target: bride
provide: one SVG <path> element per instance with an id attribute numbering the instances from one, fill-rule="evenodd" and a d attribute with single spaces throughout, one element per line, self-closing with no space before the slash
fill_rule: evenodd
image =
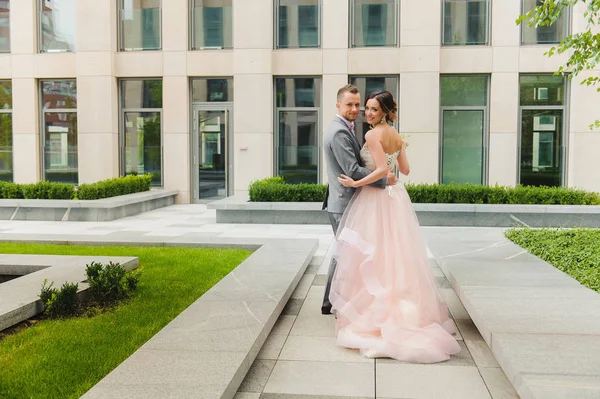
<path id="1" fill-rule="evenodd" d="M 376 91 L 368 96 L 365 105 L 365 116 L 372 128 L 365 136 L 366 142 L 360 153 L 362 160 L 372 173 L 358 181 L 344 175 L 337 179 L 346 187 L 359 188 L 349 204 L 341 220 L 337 235 L 335 256 L 338 262 L 329 297 L 336 315 L 337 345 L 357 349 L 366 357 L 388 357 L 407 362 L 430 363 L 444 361 L 461 350 L 453 335 L 454 325 L 449 317 L 447 307 L 440 297 L 429 263 L 425 245 L 421 237 L 420 228 L 409 197 L 401 183 L 383 190 L 366 185 L 384 177 L 390 167 L 397 166 L 401 174 L 408 175 L 410 168 L 405 151 L 406 145 L 394 127 L 388 124 L 396 119 L 397 104 L 389 91 Z"/>

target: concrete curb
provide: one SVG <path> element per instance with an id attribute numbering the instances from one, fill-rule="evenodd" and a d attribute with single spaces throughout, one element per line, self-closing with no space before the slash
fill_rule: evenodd
<path id="1" fill-rule="evenodd" d="M 178 191 L 157 189 L 144 192 L 97 200 L 48 200 L 4 199 L 0 200 L 0 220 L 54 221 L 109 221 L 134 215 L 174 204 Z"/>
<path id="2" fill-rule="evenodd" d="M 414 208 L 421 226 L 455 226 L 478 227 L 512 227 L 517 226 L 540 227 L 600 227 L 600 206 L 544 205 L 469 204 L 414 204 Z M 321 203 L 248 202 L 246 195 L 232 197 L 207 204 L 207 208 L 216 210 L 217 223 L 262 224 L 330 224 L 326 212 L 321 210 Z"/>

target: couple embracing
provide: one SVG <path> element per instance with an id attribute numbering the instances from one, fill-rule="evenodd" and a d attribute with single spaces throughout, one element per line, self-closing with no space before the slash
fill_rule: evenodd
<path id="1" fill-rule="evenodd" d="M 365 144 L 361 147 L 354 133 L 354 124 L 360 112 L 361 102 L 358 87 L 349 84 L 338 91 L 337 104 L 338 114 L 328 127 L 324 140 L 324 148 L 328 171 L 329 185 L 323 208 L 327 210 L 335 234 L 334 249 L 322 309 L 323 314 L 335 313 L 336 319 L 337 345 L 358 350 L 369 358 L 388 357 L 407 362 L 430 363 L 444 361 L 461 350 L 453 334 L 454 326 L 448 315 L 447 307 L 440 297 L 429 263 L 427 252 L 409 196 L 392 171 L 395 166 L 403 175 L 408 175 L 410 168 L 406 153 L 406 144 L 391 123 L 396 120 L 397 104 L 389 91 L 377 91 L 368 95 L 365 104 L 365 118 L 372 128 L 365 134 Z"/>

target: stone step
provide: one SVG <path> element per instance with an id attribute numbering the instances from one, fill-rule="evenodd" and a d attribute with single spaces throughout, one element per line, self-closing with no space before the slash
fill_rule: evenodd
<path id="1" fill-rule="evenodd" d="M 448 235 L 444 229 L 432 229 L 427 232 L 430 248 L 473 321 L 515 389 L 523 399 L 600 398 L 600 294 L 580 285 L 577 281 L 506 239 L 501 229 L 466 229 L 459 234 Z"/>
<path id="2" fill-rule="evenodd" d="M 318 246 L 318 241 L 313 239 L 275 239 L 267 241 L 249 257 L 173 320 L 138 350 L 83 396 L 88 399 L 121 397 L 136 398 L 233 398 L 278 318 L 305 272 Z"/>

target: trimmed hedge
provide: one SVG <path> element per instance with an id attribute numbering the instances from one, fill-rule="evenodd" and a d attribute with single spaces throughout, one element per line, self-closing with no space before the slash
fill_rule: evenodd
<path id="1" fill-rule="evenodd" d="M 516 228 L 505 231 L 506 237 L 529 252 L 548 262 L 560 270 L 568 274 L 585 286 L 600 293 L 600 229 L 542 229 Z"/>
<path id="2" fill-rule="evenodd" d="M 20 184 L 0 181 L 0 198 L 5 199 L 57 199 L 66 200 L 71 199 L 90 200 L 106 198 L 122 195 L 146 191 L 150 190 L 152 179 L 152 175 L 148 174 L 139 176 L 129 176 L 105 180 L 96 183 L 88 184 L 80 184 L 76 192 L 74 185 L 65 183 L 58 183 L 43 181 L 33 184 Z"/>
<path id="3" fill-rule="evenodd" d="M 75 196 L 75 190 L 73 185 L 64 183 L 53 183 L 45 181 L 32 184 L 19 184 L 7 182 L 0 182 L 0 198 L 9 199 L 73 199 Z"/>
<path id="4" fill-rule="evenodd" d="M 112 197 L 140 192 L 149 191 L 151 186 L 153 176 L 149 174 L 144 175 L 133 175 L 105 180 L 90 184 L 80 184 L 77 191 L 77 198 L 81 200 L 92 200 Z"/>
<path id="5" fill-rule="evenodd" d="M 454 203 L 477 204 L 540 204 L 549 205 L 553 204 L 570 205 L 600 205 L 600 194 L 591 192 L 563 187 L 546 187 L 520 186 L 514 187 L 452 184 L 448 185 L 436 184 L 405 184 L 406 189 L 413 203 Z M 296 185 L 286 184 L 282 177 L 264 179 L 251 183 L 249 187 L 250 202 L 323 202 L 326 190 L 326 185 L 312 184 L 300 184 Z"/>

